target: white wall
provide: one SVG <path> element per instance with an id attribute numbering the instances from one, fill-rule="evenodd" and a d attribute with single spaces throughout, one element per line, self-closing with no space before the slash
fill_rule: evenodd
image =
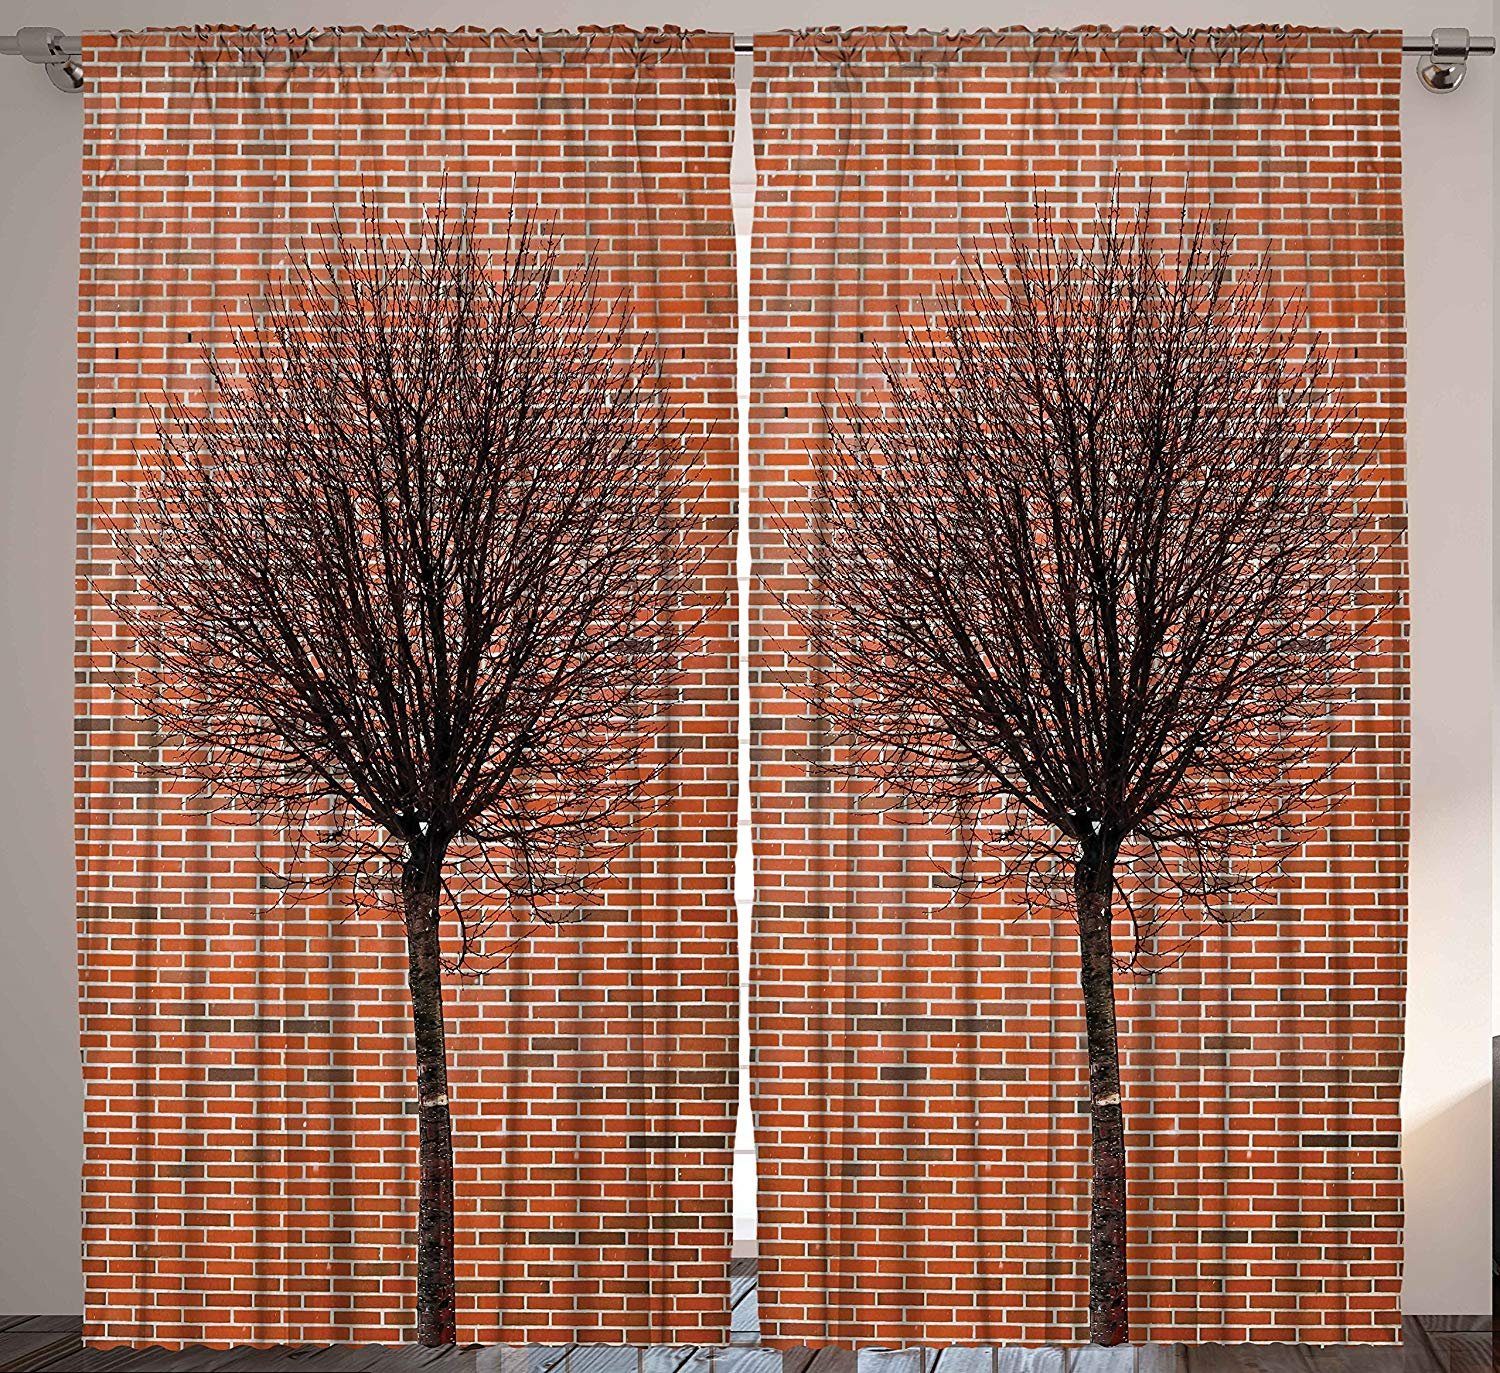
<path id="1" fill-rule="evenodd" d="M 1492 861 L 1490 695 L 1494 616 L 1491 476 L 1494 91 L 1500 60 L 1476 59 L 1467 84 L 1455 96 L 1430 97 L 1409 77 L 1404 108 L 1409 315 L 1414 754 L 1408 1053 L 1404 1100 L 1408 1218 L 1406 1302 L 1412 1312 L 1488 1312 Z M 76 1034 L 70 827 L 71 607 L 74 479 L 73 358 L 81 103 L 52 90 L 41 71 L 10 58 L 0 66 L 0 270 L 6 310 L 0 317 L 0 754 L 8 786 L 0 787 L 0 1273 L 0 1311 L 73 1311 L 79 1308 L 78 1184 L 81 1107 Z M 1322 3 L 1143 0 L 696 0 L 425 0 L 8 0 L 0 25 L 46 24 L 67 31 L 189 23 L 485 25 L 534 28 L 612 22 L 749 30 L 808 24 L 904 23 L 937 27 L 1150 23 L 1185 27 L 1258 21 L 1400 28 L 1422 34 L 1438 23 L 1495 32 L 1490 0 L 1326 0 Z"/>

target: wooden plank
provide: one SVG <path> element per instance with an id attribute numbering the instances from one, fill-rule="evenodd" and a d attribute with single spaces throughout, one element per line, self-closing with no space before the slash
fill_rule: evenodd
<path id="1" fill-rule="evenodd" d="M 474 1373 L 542 1373 L 545 1363 L 539 1367 L 533 1364 L 531 1356 L 532 1346 L 496 1344 L 477 1347 L 475 1352 Z M 540 1345 L 538 1348 L 555 1348 Z"/>
<path id="2" fill-rule="evenodd" d="M 134 1347 L 117 1345 L 105 1348 L 95 1349 L 80 1346 L 67 1348 L 48 1364 L 42 1365 L 38 1373 L 128 1373 L 128 1369 L 140 1369 L 143 1358 L 151 1354 L 160 1355 L 168 1352 L 157 1347 L 149 1347 L 144 1350 Z"/>
<path id="3" fill-rule="evenodd" d="M 565 1347 L 563 1358 L 552 1365 L 553 1373 L 675 1373 L 699 1352 L 699 1347 L 691 1345 L 657 1345 L 647 1346 L 592 1344 L 577 1344 Z"/>
<path id="4" fill-rule="evenodd" d="M 935 1373 L 940 1351 L 935 1348 L 919 1346 L 905 1347 L 862 1347 L 856 1353 L 856 1373 Z"/>
<path id="5" fill-rule="evenodd" d="M 1309 1373 L 1313 1366 L 1304 1346 L 1283 1344 L 1244 1345 L 1203 1344 L 1187 1347 L 1189 1373 Z"/>
<path id="6" fill-rule="evenodd" d="M 936 1373 L 1067 1373 L 1067 1352 L 1059 1346 L 1044 1346 L 1031 1348 L 990 1346 L 953 1346 L 942 1349 Z"/>
<path id="7" fill-rule="evenodd" d="M 475 1345 L 428 1348 L 415 1343 L 406 1343 L 393 1346 L 343 1346 L 339 1348 L 362 1352 L 369 1356 L 365 1367 L 359 1373 L 410 1373 L 414 1370 L 432 1368 L 444 1369 L 444 1373 L 467 1373 L 473 1366 L 480 1346 Z"/>
<path id="8" fill-rule="evenodd" d="M 223 1373 L 227 1369 L 249 1367 L 257 1373 L 296 1373 L 298 1365 L 291 1363 L 280 1349 L 273 1347 L 249 1347 L 211 1348 L 201 1345 L 191 1345 L 175 1350 L 150 1348 L 139 1351 L 140 1358 L 120 1365 L 132 1373 Z"/>
<path id="9" fill-rule="evenodd" d="M 1415 1318 L 1427 1333 L 1448 1332 L 1490 1332 L 1494 1329 L 1492 1317 L 1487 1315 L 1449 1315 L 1445 1316 L 1419 1316 Z"/>
<path id="10" fill-rule="evenodd" d="M 309 1344 L 282 1344 L 267 1346 L 239 1346 L 224 1352 L 225 1358 L 215 1366 L 215 1373 L 262 1373 L 268 1370 L 301 1370 L 310 1366 L 310 1361 L 325 1353 L 342 1349 L 348 1346 L 324 1346 Z"/>
<path id="11" fill-rule="evenodd" d="M 731 1259 L 730 1276 L 731 1298 L 731 1307 L 736 1306 L 757 1288 L 758 1278 L 756 1260 L 749 1258 Z"/>
<path id="12" fill-rule="evenodd" d="M 816 1350 L 814 1357 L 808 1366 L 806 1373 L 856 1373 L 856 1356 L 852 1350 L 838 1346 L 824 1346 Z"/>
<path id="13" fill-rule="evenodd" d="M 345 1343 L 337 1345 L 290 1347 L 287 1352 L 297 1373 L 364 1373 L 377 1366 L 377 1361 L 384 1358 L 385 1346 Z M 251 1362 L 242 1371 L 237 1364 L 229 1373 L 260 1373 L 259 1366 Z"/>
<path id="14" fill-rule="evenodd" d="M 224 1350 L 199 1346 L 171 1351 L 158 1346 L 85 1349 L 75 1337 L 35 1330 L 16 1335 L 11 1346 L 0 1345 L 0 1368 L 11 1373 L 13 1359 L 22 1359 L 19 1370 L 48 1369 L 56 1373 L 405 1373 L 428 1368 L 434 1373 L 542 1373 L 570 1362 L 575 1373 L 675 1373 L 698 1352 L 696 1346 L 659 1346 L 642 1349 L 631 1346 L 459 1346 L 432 1350 L 417 1345 L 239 1346 Z M 784 1373 L 778 1354 L 774 1371 L 770 1366 L 772 1351 L 741 1348 L 719 1350 L 715 1373 Z"/>
<path id="15" fill-rule="evenodd" d="M 545 1373 L 554 1368 L 560 1369 L 573 1346 L 560 1344 L 536 1344 L 530 1345 L 501 1344 L 481 1347 L 476 1358 L 476 1373 Z"/>
<path id="16" fill-rule="evenodd" d="M 411 1370 L 430 1369 L 437 1373 L 543 1373 L 567 1363 L 587 1373 L 637 1373 L 643 1363 L 645 1373 L 674 1373 L 695 1348 L 691 1346 L 663 1346 L 643 1351 L 628 1346 L 462 1345 L 433 1350 L 411 1343 L 399 1345 L 356 1345 L 239 1347 L 229 1350 L 126 1350 L 102 1351 L 133 1358 L 127 1373 L 198 1373 L 198 1369 L 211 1369 L 213 1373 L 407 1373 Z"/>
<path id="17" fill-rule="evenodd" d="M 1442 1367 L 1420 1322 L 1408 1316 L 1403 1323 L 1403 1352 L 1406 1362 L 1406 1373 L 1443 1373 Z"/>
<path id="18" fill-rule="evenodd" d="M 1440 1363 L 1447 1373 L 1493 1373 L 1493 1335 L 1489 1332 L 1432 1332 L 1429 1337 Z"/>
<path id="19" fill-rule="evenodd" d="M 337 1344 L 321 1346 L 301 1345 L 285 1345 L 264 1349 L 243 1351 L 242 1360 L 225 1365 L 214 1373 L 325 1373 L 369 1373 L 383 1353 L 383 1347 L 375 1345 Z"/>
<path id="20" fill-rule="evenodd" d="M 403 1373 L 426 1368 L 435 1373 L 700 1373 L 1454 1373 L 1488 1373 L 1492 1366 L 1491 1331 L 1439 1329 L 1429 1335 L 1409 1322 L 1405 1351 L 1399 1346 L 1148 1346 L 1131 1349 L 968 1347 L 846 1350 L 833 1347 L 779 1351 L 750 1346 L 466 1346 L 434 1351 L 416 1346 L 283 1346 L 223 1350 L 114 1347 L 92 1351 L 64 1332 L 41 1330 L 0 1332 L 0 1369 L 7 1373 L 296 1373 Z M 1442 1325 L 1486 1323 L 1490 1317 L 1449 1317 Z"/>
<path id="21" fill-rule="evenodd" d="M 140 1348 L 129 1344 L 113 1344 L 107 1349 L 89 1349 L 81 1345 L 63 1350 L 52 1361 L 37 1368 L 36 1373 L 133 1373 L 143 1373 L 151 1359 L 164 1358 L 172 1351 L 154 1343 Z"/>
<path id="22" fill-rule="evenodd" d="M 475 1373 L 544 1373 L 560 1363 L 570 1347 L 561 1345 L 492 1345 L 482 1347 L 476 1354 Z"/>
<path id="23" fill-rule="evenodd" d="M 82 1330 L 82 1317 L 78 1315 L 32 1315 L 15 1318 L 16 1323 L 10 1327 L 7 1333 L 20 1333 L 43 1332 L 66 1333 L 81 1336 Z"/>
<path id="24" fill-rule="evenodd" d="M 731 1343 L 740 1344 L 757 1344 L 759 1340 L 758 1291 L 752 1283 L 731 1309 Z"/>
<path id="25" fill-rule="evenodd" d="M 784 1373 L 783 1355 L 780 1351 L 752 1345 L 704 1346 L 683 1366 L 682 1373 Z"/>
<path id="26" fill-rule="evenodd" d="M 1310 1346 L 1308 1350 L 1313 1367 L 1320 1373 L 1405 1373 L 1408 1367 L 1405 1348 L 1400 1344 L 1354 1345 Z"/>
<path id="27" fill-rule="evenodd" d="M 53 1331 L 11 1331 L 0 1335 L 0 1369 L 7 1373 L 28 1373 L 71 1352 L 82 1352 L 82 1345 L 77 1336 Z"/>
<path id="28" fill-rule="evenodd" d="M 1136 1373 L 1188 1373 L 1188 1356 L 1186 1346 L 1179 1344 L 1151 1344 L 1138 1347 Z"/>
<path id="29" fill-rule="evenodd" d="M 1068 1350 L 1067 1373 L 1135 1373 L 1137 1349 L 1132 1345 L 1123 1345 L 1108 1347 L 1089 1345 Z"/>
<path id="30" fill-rule="evenodd" d="M 495 1373 L 541 1373 L 546 1373 L 555 1367 L 560 1370 L 563 1363 L 575 1346 L 563 1344 L 533 1344 L 529 1345 L 499 1345 L 491 1347 L 499 1352 L 498 1357 L 490 1359 L 496 1366 Z"/>

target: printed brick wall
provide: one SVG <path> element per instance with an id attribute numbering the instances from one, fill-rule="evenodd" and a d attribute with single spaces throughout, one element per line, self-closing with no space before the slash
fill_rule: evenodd
<path id="1" fill-rule="evenodd" d="M 1396 35 L 1266 30 L 1193 37 L 1138 30 L 947 35 L 827 31 L 757 37 L 753 102 L 758 188 L 752 283 L 752 540 L 761 587 L 752 597 L 753 794 L 757 887 L 752 1004 L 760 1207 L 760 1319 L 766 1340 L 938 1345 L 955 1341 L 1073 1342 L 1087 1339 L 1087 1113 L 1076 937 L 1070 913 L 1030 914 L 1004 895 L 965 903 L 935 884 L 930 852 L 953 852 L 950 837 L 919 822 L 899 825 L 812 768 L 828 748 L 789 686 L 794 629 L 772 592 L 800 596 L 776 520 L 800 494 L 825 431 L 820 406 L 838 391 L 878 400 L 875 346 L 895 341 L 899 316 L 951 275 L 959 249 L 1045 193 L 1061 211 L 1086 218 L 1117 174 L 1127 203 L 1153 183 L 1158 206 L 1211 208 L 1249 252 L 1272 253 L 1279 290 L 1303 299 L 1339 356 L 1342 384 L 1381 439 L 1374 471 L 1381 517 L 1397 530 L 1404 510 L 1402 272 Z M 1398 1335 L 1401 1228 L 1398 1164 L 1407 810 L 1406 570 L 1399 537 L 1377 580 L 1386 612 L 1370 636 L 1356 705 L 1334 731 L 1355 741 L 1352 798 L 1286 867 L 1264 919 L 1204 938 L 1181 964 L 1150 979 L 1123 979 L 1119 998 L 1132 1205 L 1133 1338 L 1166 1341 L 1387 1341 Z"/>
<path id="2" fill-rule="evenodd" d="M 608 289 L 627 292 L 642 332 L 654 335 L 703 448 L 706 511 L 721 534 L 733 523 L 735 289 L 729 179 L 734 63 L 728 35 L 343 32 L 310 38 L 225 29 L 88 38 L 81 301 L 77 849 L 83 1065 L 87 1091 L 84 1196 L 85 1337 L 99 1343 L 400 1341 L 413 1338 L 416 1128 L 403 929 L 394 915 L 352 908 L 346 893 L 283 901 L 274 873 L 290 861 L 283 837 L 139 769 L 159 752 L 150 730 L 111 690 L 129 649 L 100 594 L 120 585 L 99 513 L 125 510 L 155 443 L 150 407 L 201 382 L 200 346 L 221 338 L 300 241 L 369 193 L 398 223 L 447 192 L 478 204 L 482 229 L 503 236 L 510 195 L 556 213 L 569 257 L 596 249 Z M 607 907 L 584 923 L 533 932 L 495 975 L 446 987 L 457 1178 L 459 1340 L 708 1342 L 727 1338 L 736 1007 L 731 871 L 734 781 L 732 537 L 702 572 L 706 626 L 671 727 L 679 800 L 616 862 Z"/>

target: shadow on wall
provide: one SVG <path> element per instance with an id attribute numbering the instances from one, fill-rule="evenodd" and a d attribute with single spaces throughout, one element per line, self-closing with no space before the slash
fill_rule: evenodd
<path id="1" fill-rule="evenodd" d="M 1483 1197 L 1453 1195 L 1462 1183 L 1454 1164 L 1463 1142 L 1482 1138 L 1493 1114 L 1500 1134 L 1500 1108 L 1489 1083 L 1450 1101 L 1444 1108 L 1408 1125 L 1403 1134 L 1403 1170 L 1408 1244 L 1415 1244 L 1421 1216 L 1473 1214 L 1475 1226 L 1483 1224 Z M 1484 1314 L 1490 1310 L 1491 1275 L 1467 1271 L 1462 1255 L 1473 1252 L 1469 1246 L 1434 1235 L 1421 1237 L 1420 1249 L 1434 1261 L 1424 1271 L 1420 1288 L 1413 1287 L 1409 1278 L 1402 1297 L 1406 1315 Z M 1447 1266 L 1438 1271 L 1437 1256 L 1449 1257 Z M 1495 1040 L 1497 1060 L 1500 1065 L 1500 1040 Z"/>

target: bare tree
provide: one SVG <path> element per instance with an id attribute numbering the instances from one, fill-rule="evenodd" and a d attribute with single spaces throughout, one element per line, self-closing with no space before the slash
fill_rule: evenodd
<path id="1" fill-rule="evenodd" d="M 655 357 L 635 345 L 624 308 L 602 300 L 592 264 L 565 270 L 555 241 L 519 223 L 495 260 L 479 248 L 473 215 L 437 209 L 415 232 L 386 232 L 368 208 L 359 234 L 336 233 L 299 262 L 228 349 L 206 352 L 207 395 L 173 399 L 158 424 L 161 453 L 136 514 L 114 529 L 130 591 L 113 599 L 139 645 L 133 694 L 159 722 L 171 745 L 164 761 L 253 813 L 273 816 L 329 856 L 329 874 L 398 903 L 407 936 L 419 1106 L 418 1334 L 423 1345 L 455 1340 L 453 1169 L 441 973 L 481 970 L 498 921 L 553 922 L 576 915 L 636 822 L 664 793 L 647 754 L 674 690 L 676 665 L 695 624 L 686 597 L 702 558 L 692 490 L 693 457 Z"/>
<path id="2" fill-rule="evenodd" d="M 906 331 L 904 357 L 882 359 L 888 395 L 874 410 L 842 405 L 804 517 L 788 524 L 811 589 L 787 604 L 807 639 L 811 700 L 843 745 L 835 763 L 888 799 L 946 818 L 964 839 L 960 887 L 1000 880 L 1034 909 L 1072 908 L 1078 930 L 1091 1102 L 1090 1333 L 1102 1345 L 1128 1340 L 1126 1165 L 1115 1004 L 1116 970 L 1165 967 L 1211 922 L 1230 924 L 1254 913 L 1254 893 L 1338 793 L 1334 731 L 1374 606 L 1369 573 L 1387 537 L 1369 521 L 1366 446 L 1334 387 L 1327 352 L 1276 294 L 1267 264 L 1238 258 L 1232 241 L 1185 216 L 1162 236 L 1145 210 L 1127 214 L 1115 200 L 1090 226 L 1067 228 L 1043 208 L 1032 232 L 1012 224 L 997 253 L 972 257 L 926 318 Z"/>

